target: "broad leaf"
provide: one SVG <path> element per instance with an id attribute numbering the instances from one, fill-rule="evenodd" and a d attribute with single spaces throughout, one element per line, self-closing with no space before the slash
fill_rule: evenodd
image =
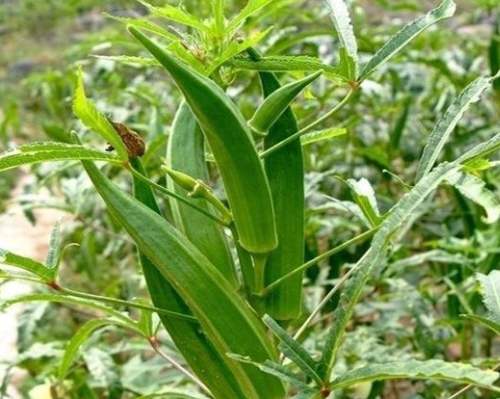
<path id="1" fill-rule="evenodd" d="M 444 0 L 439 6 L 431 11 L 426 15 L 418 19 L 407 25 L 395 35 L 380 49 L 379 49 L 362 70 L 359 80 L 364 80 L 377 68 L 381 65 L 386 62 L 396 54 L 418 35 L 430 26 L 443 19 L 453 16 L 455 12 L 456 6 L 453 0 Z"/>
<path id="2" fill-rule="evenodd" d="M 410 361 L 375 364 L 350 371 L 344 374 L 332 382 L 332 389 L 338 389 L 347 387 L 364 382 L 370 381 L 394 379 L 413 379 L 442 380 L 465 384 L 471 384 L 494 390 L 500 392 L 493 384 L 499 377 L 499 373 L 489 370 L 482 370 L 466 364 L 445 362 L 441 360 L 429 360 L 425 361 L 411 360 Z"/>
<path id="3" fill-rule="evenodd" d="M 416 178 L 418 180 L 431 170 L 448 139 L 462 117 L 464 113 L 471 104 L 479 100 L 481 94 L 491 83 L 491 79 L 481 77 L 477 79 L 465 88 L 449 107 L 446 112 L 436 125 L 428 138 L 426 145 L 418 166 Z"/>

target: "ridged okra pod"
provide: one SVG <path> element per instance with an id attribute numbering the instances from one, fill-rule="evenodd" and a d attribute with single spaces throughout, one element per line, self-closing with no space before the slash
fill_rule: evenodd
<path id="1" fill-rule="evenodd" d="M 231 370 L 245 398 L 252 399 L 282 399 L 284 395 L 284 387 L 279 379 L 263 372 L 255 367 L 229 358 L 226 353 L 235 353 L 248 356 L 258 362 L 276 358 L 276 351 L 262 323 L 249 306 L 239 295 L 234 288 L 213 264 L 186 238 L 162 217 L 148 207 L 122 191 L 108 179 L 91 163 L 91 162 L 85 161 L 84 165 L 95 187 L 107 206 L 108 211 L 125 229 L 134 240 L 138 248 L 172 286 L 189 308 L 200 324 L 201 330 Z"/>
<path id="2" fill-rule="evenodd" d="M 230 369 L 221 356 L 210 343 L 205 335 L 201 332 L 198 323 L 166 317 L 165 315 L 159 314 L 161 321 L 180 352 L 193 371 L 217 398 L 244 398 L 236 380 Z M 143 253 L 139 251 L 140 260 L 150 296 L 153 303 L 156 307 L 185 314 L 191 314 L 189 308 L 172 286 L 156 267 Z M 160 210 L 150 186 L 142 180 L 134 178 L 134 197 L 158 214 L 160 214 Z M 139 159 L 135 158 L 130 160 L 132 167 L 145 176 L 145 171 Z"/>
<path id="3" fill-rule="evenodd" d="M 304 260 L 304 171 L 303 151 L 299 139 L 268 156 L 265 160 L 265 170 L 270 184 L 274 206 L 279 242 L 279 246 L 270 255 L 267 262 L 265 279 L 266 286 L 302 264 Z M 276 319 L 284 320 L 297 318 L 301 314 L 302 302 L 302 274 L 300 273 L 285 281 L 268 294 L 266 300 L 266 312 Z M 298 131 L 297 121 L 292 110 L 289 106 L 270 129 L 264 140 L 264 147 L 269 148 Z M 267 97 L 280 88 L 280 82 L 274 74 L 269 72 L 259 72 L 263 93 Z M 253 57 L 259 57 L 255 51 L 249 49 L 249 54 Z"/>
<path id="4" fill-rule="evenodd" d="M 218 85 L 175 58 L 160 47 L 135 28 L 129 26 L 129 30 L 164 67 L 172 77 L 183 94 L 207 139 L 223 180 L 226 193 L 242 247 L 251 253 L 264 254 L 273 250 L 278 244 L 273 208 L 269 184 L 249 130 L 243 117 L 237 107 Z"/>
<path id="5" fill-rule="evenodd" d="M 221 272 L 228 280 L 236 286 L 237 281 L 233 262 L 222 227 L 194 209 L 171 198 L 170 203 L 176 225 L 186 236 Z M 169 138 L 167 156 L 167 163 L 171 169 L 185 173 L 194 178 L 206 182 L 209 176 L 205 158 L 204 137 L 191 110 L 186 103 L 182 103 L 176 115 Z M 172 190 L 184 196 L 200 208 L 204 209 L 208 212 L 213 212 L 212 208 L 205 199 L 189 198 L 188 192 L 169 178 L 168 185 Z"/>

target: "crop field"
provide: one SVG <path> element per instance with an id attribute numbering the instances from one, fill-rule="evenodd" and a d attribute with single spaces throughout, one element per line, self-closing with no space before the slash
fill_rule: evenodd
<path id="1" fill-rule="evenodd" d="M 0 0 L 0 399 L 465 399 L 500 398 L 500 0 Z"/>

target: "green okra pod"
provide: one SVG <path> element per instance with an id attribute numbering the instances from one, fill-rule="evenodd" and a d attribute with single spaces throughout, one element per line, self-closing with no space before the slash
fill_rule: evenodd
<path id="1" fill-rule="evenodd" d="M 183 103 L 180 107 L 175 118 L 169 138 L 167 153 L 167 163 L 171 169 L 166 169 L 170 177 L 168 184 L 171 189 L 179 194 L 184 195 L 187 199 L 208 212 L 212 212 L 210 204 L 215 205 L 224 218 L 231 218 L 224 206 L 214 196 L 210 197 L 210 191 L 202 182 L 208 180 L 208 169 L 205 161 L 204 138 L 195 118 L 187 104 Z M 194 245 L 198 247 L 229 281 L 236 285 L 237 282 L 234 265 L 222 228 L 215 221 L 207 220 L 205 216 L 187 206 L 172 199 L 170 203 L 176 225 Z"/>
<path id="2" fill-rule="evenodd" d="M 252 253 L 268 253 L 278 245 L 273 207 L 269 185 L 263 166 L 259 158 L 249 130 L 241 113 L 224 91 L 212 81 L 194 70 L 165 51 L 135 28 L 129 26 L 129 31 L 137 38 L 166 69 L 172 77 L 184 95 L 200 126 L 206 137 L 220 171 L 234 220 L 242 247 Z"/>
<path id="3" fill-rule="evenodd" d="M 157 213 L 122 191 L 108 179 L 89 161 L 83 163 L 95 187 L 107 206 L 108 210 L 132 237 L 141 252 L 173 287 L 200 323 L 201 329 L 213 347 L 229 367 L 243 394 L 242 398 L 255 399 L 282 399 L 284 395 L 284 387 L 279 379 L 263 372 L 253 366 L 230 359 L 226 354 L 231 353 L 243 354 L 258 362 L 263 362 L 268 359 L 276 359 L 276 350 L 263 325 L 249 306 L 239 295 L 236 290 L 212 263 L 186 238 Z"/>
<path id="4" fill-rule="evenodd" d="M 302 91 L 322 74 L 322 71 L 318 71 L 309 75 L 302 79 L 283 86 L 269 94 L 264 101 L 258 108 L 249 122 L 250 127 L 256 132 L 263 135 L 266 135 L 268 131 L 289 107 L 291 103 Z"/>
<path id="5" fill-rule="evenodd" d="M 270 185 L 274 203 L 279 243 L 278 248 L 271 252 L 267 260 L 265 281 L 267 285 L 285 275 L 302 264 L 304 260 L 304 166 L 302 146 L 299 139 L 272 153 L 265 160 L 265 168 Z M 266 312 L 276 319 L 284 320 L 297 318 L 301 314 L 302 302 L 302 279 L 303 273 L 299 273 L 282 284 L 266 296 Z M 289 106 L 270 129 L 264 141 L 264 147 L 269 148 L 298 131 L 297 121 L 292 110 Z M 269 72 L 259 72 L 261 83 L 265 97 L 270 95 L 280 89 L 280 82 L 274 74 Z M 257 60 L 259 56 L 254 50 L 250 49 L 248 55 Z"/>
<path id="6" fill-rule="evenodd" d="M 244 397 L 234 376 L 222 357 L 214 348 L 200 330 L 198 325 L 188 321 L 175 319 L 159 314 L 162 323 L 186 361 L 200 379 L 217 398 L 240 398 Z M 143 253 L 139 251 L 140 259 L 144 275 L 152 302 L 156 307 L 184 314 L 190 314 L 191 312 L 186 304 L 176 292 L 174 288 L 155 266 Z M 160 214 L 160 210 L 150 186 L 142 180 L 134 178 L 134 197 L 158 214 Z M 142 175 L 146 174 L 141 162 L 137 157 L 130 160 L 132 166 Z"/>

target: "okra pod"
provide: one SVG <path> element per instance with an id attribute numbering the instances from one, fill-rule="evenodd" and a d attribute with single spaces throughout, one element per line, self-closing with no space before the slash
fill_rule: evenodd
<path id="1" fill-rule="evenodd" d="M 222 229 L 215 221 L 207 220 L 205 216 L 172 198 L 170 203 L 174 219 L 176 225 L 186 236 L 221 272 L 228 280 L 236 286 L 237 281 L 233 261 Z M 205 160 L 204 137 L 187 103 L 182 103 L 175 118 L 169 140 L 167 154 L 167 162 L 170 168 L 188 175 L 194 178 L 204 181 L 208 181 L 208 172 Z M 191 198 L 187 197 L 187 187 L 183 188 L 169 177 L 168 184 L 171 189 L 179 194 L 184 195 L 187 199 L 208 212 L 212 212 L 212 208 L 205 199 Z"/>
<path id="2" fill-rule="evenodd" d="M 247 356 L 258 362 L 263 362 L 268 359 L 276 359 L 276 351 L 262 324 L 253 311 L 216 267 L 184 236 L 157 213 L 122 191 L 99 171 L 91 162 L 85 161 L 84 165 L 95 187 L 107 206 L 108 210 L 132 237 L 139 249 L 152 263 L 172 286 L 199 321 L 201 329 L 215 349 L 231 370 L 245 398 L 258 399 L 282 399 L 284 395 L 284 387 L 279 379 L 263 372 L 253 366 L 226 357 L 226 353 L 236 353 Z"/>
<path id="3" fill-rule="evenodd" d="M 304 170 L 303 151 L 299 139 L 285 147 L 270 154 L 265 160 L 265 168 L 271 189 L 274 205 L 278 236 L 280 245 L 268 257 L 266 269 L 266 286 L 302 264 L 304 260 Z M 276 319 L 284 320 L 297 318 L 301 314 L 302 302 L 302 273 L 296 274 L 267 295 L 266 300 L 266 312 Z M 269 148 L 298 131 L 297 121 L 292 110 L 289 106 L 282 115 L 270 129 L 264 141 L 264 147 Z M 259 72 L 261 83 L 265 97 L 280 89 L 280 82 L 274 74 L 269 72 Z M 248 54 L 253 58 L 258 59 L 259 55 L 251 48 Z"/>
<path id="4" fill-rule="evenodd" d="M 134 27 L 128 27 L 131 34 L 142 43 L 151 54 L 162 64 L 172 77 L 181 91 L 194 114 L 209 144 L 220 172 L 242 247 L 252 253 L 268 253 L 278 245 L 272 200 L 268 181 L 245 120 L 236 106 L 220 87 L 208 78 L 195 71 L 165 51 Z"/>

